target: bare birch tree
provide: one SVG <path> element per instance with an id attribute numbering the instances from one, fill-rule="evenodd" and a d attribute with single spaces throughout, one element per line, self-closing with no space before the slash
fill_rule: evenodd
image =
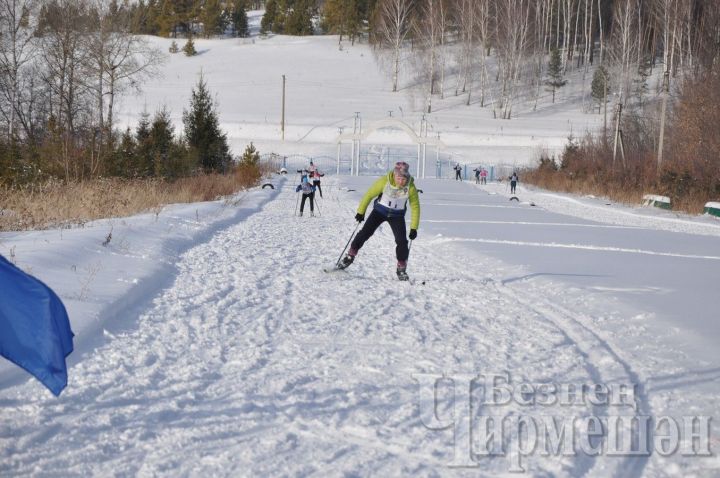
<path id="1" fill-rule="evenodd" d="M 639 7 L 639 0 L 628 0 L 615 3 L 613 10 L 613 21 L 611 35 L 610 56 L 613 66 L 617 71 L 619 79 L 617 83 L 620 89 L 621 101 L 626 102 L 630 95 L 636 55 L 638 46 L 636 40 L 638 26 L 637 21 L 637 11 Z"/>
<path id="2" fill-rule="evenodd" d="M 418 39 L 420 48 L 415 51 L 419 56 L 418 67 L 422 70 L 418 72 L 420 78 L 425 78 L 427 82 L 425 90 L 425 113 L 432 113 L 432 96 L 439 93 L 443 98 L 445 58 L 446 31 L 448 27 L 449 16 L 447 11 L 446 0 L 421 0 L 419 14 L 415 17 L 414 26 L 415 38 Z"/>
<path id="3" fill-rule="evenodd" d="M 45 66 L 43 79 L 49 91 L 50 103 L 50 115 L 56 127 L 56 133 L 61 137 L 62 145 L 59 161 L 67 179 L 77 179 L 83 176 L 83 165 L 76 161 L 75 152 L 79 136 L 77 128 L 82 124 L 92 124 L 91 90 L 87 86 L 86 78 L 90 73 L 88 66 L 89 53 L 86 39 L 89 22 L 87 3 L 82 0 L 55 0 L 45 4 L 41 14 L 39 30 L 41 55 Z"/>
<path id="4" fill-rule="evenodd" d="M 494 109 L 496 117 L 498 108 L 502 119 L 510 119 L 512 114 L 512 105 L 515 95 L 517 86 L 529 39 L 531 11 L 530 0 L 498 0 L 497 5 L 497 31 L 498 59 L 502 84 L 500 101 Z"/>
<path id="5" fill-rule="evenodd" d="M 31 78 L 28 72 L 34 58 L 36 51 L 30 19 L 37 14 L 35 0 L 0 0 L 0 99 L 0 111 L 8 126 L 8 138 L 13 142 L 18 133 L 16 124 L 21 123 L 27 136 L 32 136 L 31 118 L 27 117 L 27 111 L 24 107 L 26 96 L 31 89 L 28 84 Z"/>
<path id="6" fill-rule="evenodd" d="M 411 29 L 411 16 L 413 4 L 412 0 L 379 0 L 379 5 L 377 6 L 376 33 L 378 41 L 381 47 L 385 47 L 390 49 L 392 57 L 391 76 L 392 74 L 392 91 L 397 93 L 399 79 L 401 56 L 404 43 Z"/>
<path id="7" fill-rule="evenodd" d="M 101 161 L 101 154 L 107 142 L 112 140 L 112 132 L 114 125 L 114 108 L 116 97 L 128 89 L 138 89 L 141 82 L 157 73 L 157 68 L 164 60 L 165 56 L 157 48 L 151 47 L 143 37 L 131 34 L 131 19 L 127 11 L 111 6 L 100 0 L 94 6 L 99 18 L 99 26 L 88 36 L 92 72 L 90 85 L 95 90 L 97 99 L 98 137 L 96 162 L 91 169 L 95 174 L 97 166 Z"/>

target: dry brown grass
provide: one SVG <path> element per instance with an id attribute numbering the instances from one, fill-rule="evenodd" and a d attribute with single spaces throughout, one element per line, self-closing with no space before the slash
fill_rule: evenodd
<path id="1" fill-rule="evenodd" d="M 607 178 L 600 174 L 588 177 L 578 178 L 560 171 L 553 172 L 538 169 L 525 171 L 522 176 L 524 182 L 549 190 L 584 195 L 593 195 L 606 198 L 618 203 L 630 205 L 640 205 L 644 194 L 669 194 L 664 189 L 652 180 L 639 184 L 631 184 L 616 177 Z M 672 197 L 672 209 L 693 214 L 702 214 L 705 202 L 709 201 L 707 194 L 701 191 L 692 191 L 685 195 L 677 197 Z"/>
<path id="2" fill-rule="evenodd" d="M 642 197 L 647 191 L 615 182 L 601 182 L 597 176 L 578 179 L 558 172 L 550 173 L 545 173 L 539 170 L 530 170 L 523 173 L 523 181 L 548 190 L 571 193 L 581 195 L 594 195 L 600 197 L 606 197 L 616 202 L 628 204 L 640 204 L 642 201 Z"/>
<path id="3" fill-rule="evenodd" d="M 49 181 L 43 184 L 12 188 L 0 186 L 0 231 L 9 231 L 77 226 L 96 219 L 111 217 L 122 217 L 159 208 L 167 204 L 206 201 L 218 199 L 257 184 L 261 176 L 257 168 L 241 168 L 232 173 L 223 175 L 217 174 L 200 175 L 176 180 L 171 182 L 158 179 L 144 179 L 128 180 L 112 178 L 69 183 L 58 181 Z"/>

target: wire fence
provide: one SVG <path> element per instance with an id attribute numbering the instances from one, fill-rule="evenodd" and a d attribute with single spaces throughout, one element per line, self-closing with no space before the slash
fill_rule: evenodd
<path id="1" fill-rule="evenodd" d="M 465 180 L 475 180 L 475 170 L 485 169 L 487 173 L 487 181 L 496 181 L 510 176 L 517 168 L 511 165 L 493 165 L 476 162 L 465 162 L 457 154 L 440 152 L 427 153 L 425 164 L 425 178 L 447 179 L 454 180 L 456 176 L 455 166 L 459 164 L 461 168 L 461 177 Z M 273 171 L 295 174 L 309 168 L 311 163 L 322 173 L 329 175 L 339 174 L 352 175 L 352 164 L 350 155 L 341 155 L 338 163 L 338 158 L 325 155 L 312 156 L 299 154 L 281 155 L 274 153 L 261 154 L 260 161 Z M 404 161 L 410 165 L 410 173 L 419 178 L 418 157 L 416 152 L 411 152 L 409 148 L 373 147 L 362 148 L 359 155 L 359 169 L 358 174 L 362 176 L 379 176 L 391 170 L 396 162 Z"/>

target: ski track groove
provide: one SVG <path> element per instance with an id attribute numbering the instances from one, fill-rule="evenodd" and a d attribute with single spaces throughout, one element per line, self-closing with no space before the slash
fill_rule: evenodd
<path id="1" fill-rule="evenodd" d="M 174 285 L 160 293 L 139 319 L 136 328 L 107 338 L 107 343 L 87 355 L 70 372 L 70 386 L 58 400 L 48 398 L 33 381 L 16 388 L 16 397 L 32 397 L 7 409 L 0 430 L 0 475 L 43 474 L 62 469 L 71 474 L 203 475 L 324 473 L 327 469 L 360 475 L 443 474 L 452 456 L 452 433 L 429 431 L 421 424 L 416 404 L 417 390 L 412 373 L 478 373 L 516 370 L 527 379 L 578 383 L 607 380 L 605 366 L 593 364 L 593 352 L 599 349 L 623 370 L 628 383 L 639 383 L 630 366 L 602 339 L 568 311 L 535 295 L 519 294 L 489 275 L 480 279 L 459 260 L 455 265 L 437 253 L 437 245 L 414 244 L 409 269 L 412 279 L 427 281 L 427 285 L 400 283 L 395 277 L 394 245 L 389 227 L 383 226 L 366 245 L 346 274 L 328 275 L 321 270 L 334 262 L 353 228 L 354 203 L 341 197 L 345 193 L 327 180 L 320 217 L 291 217 L 298 194 L 286 185 L 262 210 L 183 254 L 178 260 Z M 593 474 L 607 459 L 578 457 L 568 465 L 532 457 L 528 471 L 543 474 Z M 485 459 L 470 474 L 503 472 L 507 465 L 504 459 Z M 645 463 L 635 462 L 631 476 L 641 476 Z M 640 396 L 639 411 L 650 412 L 645 394 Z M 527 311 L 544 320 L 529 322 Z M 481 294 L 477 301 L 466 300 L 472 294 Z"/>
<path id="2" fill-rule="evenodd" d="M 535 311 L 538 316 L 554 324 L 575 345 L 586 364 L 586 368 L 594 383 L 601 384 L 616 383 L 637 384 L 635 416 L 652 416 L 652 410 L 649 399 L 637 373 L 635 373 L 629 363 L 620 357 L 618 353 L 603 339 L 586 325 L 587 320 L 579 320 L 575 318 L 576 314 L 535 294 L 530 294 L 524 289 L 522 297 L 512 287 L 505 285 L 497 286 L 498 293 L 508 295 L 531 310 Z M 641 477 L 648 460 L 647 455 L 637 457 L 626 457 L 623 463 L 617 463 L 611 460 L 614 470 L 612 476 L 631 477 Z M 592 356 L 598 362 L 607 362 L 605 358 L 596 358 L 600 354 L 609 356 L 614 363 L 622 368 L 622 372 L 609 376 L 593 364 Z M 595 406 L 596 410 L 595 416 L 607 416 L 609 407 L 605 406 Z M 600 470 L 586 470 L 590 476 L 595 476 L 600 473 L 607 475 L 607 470 L 601 468 Z M 652 433 L 647 439 L 652 443 Z"/>

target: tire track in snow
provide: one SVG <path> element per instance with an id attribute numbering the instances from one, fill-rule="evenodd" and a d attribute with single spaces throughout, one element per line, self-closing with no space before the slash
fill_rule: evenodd
<path id="1" fill-rule="evenodd" d="M 619 355 L 609 343 L 583 323 L 589 321 L 585 318 L 576 319 L 576 314 L 536 294 L 529 294 L 527 290 L 522 290 L 522 295 L 512 287 L 505 285 L 496 288 L 498 293 L 508 295 L 531 310 L 535 311 L 538 316 L 555 324 L 577 347 L 587 364 L 589 373 L 596 384 L 622 383 L 636 385 L 634 416 L 653 416 L 650 401 L 637 373 L 634 372 L 630 364 Z M 599 474 L 626 477 L 641 477 L 649 459 L 649 455 L 634 457 L 627 457 L 622 461 L 615 459 L 606 459 L 588 471 L 591 477 Z M 610 407 L 606 406 L 596 408 L 607 416 Z M 652 443 L 652 432 L 648 437 L 648 442 Z M 636 430 L 633 438 L 637 440 Z"/>

